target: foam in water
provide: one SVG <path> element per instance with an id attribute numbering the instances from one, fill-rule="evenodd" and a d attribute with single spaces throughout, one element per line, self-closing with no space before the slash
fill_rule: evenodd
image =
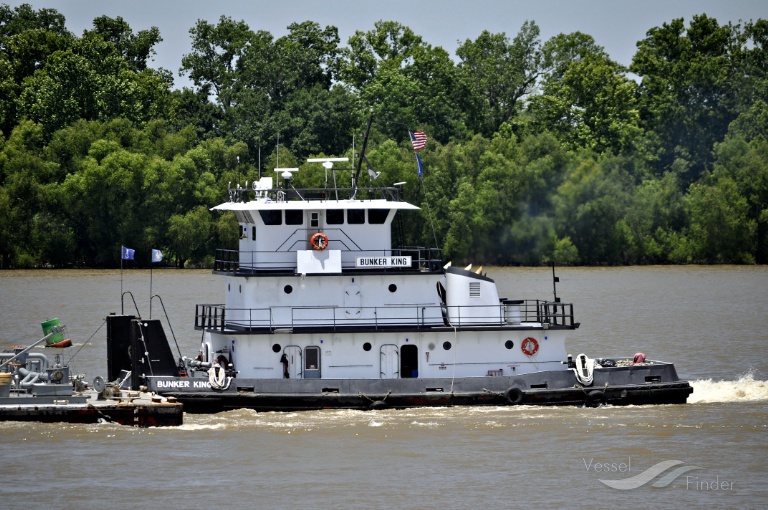
<path id="1" fill-rule="evenodd" d="M 688 403 L 738 402 L 743 401 L 757 401 L 768 400 L 768 381 L 755 380 L 751 371 L 734 381 L 714 381 L 710 379 L 695 380 L 690 382 L 694 389 L 693 393 L 688 399 Z"/>

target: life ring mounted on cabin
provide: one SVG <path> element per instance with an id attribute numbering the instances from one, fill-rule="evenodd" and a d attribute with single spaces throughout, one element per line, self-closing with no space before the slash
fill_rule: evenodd
<path id="1" fill-rule="evenodd" d="M 524 354 L 530 357 L 536 354 L 539 348 L 538 341 L 534 338 L 528 337 L 523 340 L 521 344 L 521 349 Z"/>
<path id="2" fill-rule="evenodd" d="M 327 248 L 329 240 L 327 235 L 322 232 L 318 232 L 311 237 L 310 242 L 311 245 L 314 250 L 321 251 L 325 250 Z"/>

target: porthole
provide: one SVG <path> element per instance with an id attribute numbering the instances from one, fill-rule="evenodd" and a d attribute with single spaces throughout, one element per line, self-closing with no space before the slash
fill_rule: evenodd
<path id="1" fill-rule="evenodd" d="M 450 350 L 452 346 L 451 342 L 447 341 L 446 340 L 443 344 L 443 347 L 445 351 Z"/>
<path id="2" fill-rule="evenodd" d="M 514 346 L 514 342 L 510 340 L 507 340 L 505 343 L 505 347 L 508 349 L 512 349 Z"/>
<path id="3" fill-rule="evenodd" d="M 293 289 L 291 285 L 287 285 L 284 287 L 284 291 L 287 295 L 288 294 L 292 293 Z"/>
<path id="4" fill-rule="evenodd" d="M 273 344 L 272 349 L 274 353 L 279 353 L 282 349 L 281 345 L 276 343 L 277 344 Z"/>
<path id="5" fill-rule="evenodd" d="M 370 351 L 372 347 L 371 343 L 367 342 L 366 341 L 363 345 L 364 352 L 365 351 Z"/>
<path id="6" fill-rule="evenodd" d="M 388 286 L 388 290 L 392 293 L 396 292 L 397 291 L 397 287 L 395 284 L 391 284 Z"/>

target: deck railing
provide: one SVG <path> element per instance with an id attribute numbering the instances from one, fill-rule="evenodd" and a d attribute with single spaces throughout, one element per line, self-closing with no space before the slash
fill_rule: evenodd
<path id="1" fill-rule="evenodd" d="M 247 202 L 251 200 L 266 200 L 276 202 L 284 202 L 297 200 L 322 202 L 355 199 L 361 201 L 379 200 L 383 199 L 388 201 L 399 202 L 403 200 L 402 188 L 397 186 L 377 187 L 367 187 L 363 186 L 355 188 L 345 187 L 299 188 L 281 188 L 263 189 L 256 187 L 244 187 L 237 186 L 228 190 L 228 201 L 233 202 Z"/>
<path id="2" fill-rule="evenodd" d="M 296 251 L 246 251 L 217 249 L 214 262 L 214 271 L 220 273 L 229 273 L 235 275 L 247 275 L 261 272 L 296 271 L 297 261 Z M 355 267 L 355 260 L 359 257 L 388 257 L 411 256 L 411 264 L 407 267 L 398 267 L 386 268 L 390 271 L 403 271 L 416 270 L 436 272 L 442 270 L 442 251 L 438 248 L 416 247 L 403 247 L 384 250 L 344 250 L 344 256 L 342 260 L 342 269 L 363 269 Z"/>
<path id="3" fill-rule="evenodd" d="M 422 329 L 447 326 L 464 327 L 488 327 L 540 325 L 554 329 L 573 329 L 579 325 L 573 321 L 573 304 L 536 300 L 519 300 L 510 308 L 510 302 L 501 303 L 497 306 L 479 306 L 443 307 L 436 305 L 413 305 L 348 308 L 333 306 L 274 307 L 243 309 L 226 307 L 220 304 L 196 304 L 195 329 L 247 332 L 327 328 L 338 329 L 361 327 L 380 329 L 403 327 Z M 449 316 L 455 319 L 448 321 Z"/>

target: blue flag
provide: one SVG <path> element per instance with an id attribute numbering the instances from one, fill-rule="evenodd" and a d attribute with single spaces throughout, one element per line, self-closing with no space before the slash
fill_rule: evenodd
<path id="1" fill-rule="evenodd" d="M 153 248 L 152 253 L 152 262 L 154 263 L 161 262 L 163 259 L 163 255 L 161 251 Z"/>
<path id="2" fill-rule="evenodd" d="M 418 178 L 422 180 L 423 174 L 423 164 L 419 155 L 420 154 L 416 154 Z"/>
<path id="3" fill-rule="evenodd" d="M 122 260 L 134 260 L 134 258 L 135 250 L 122 246 L 121 252 L 121 256 Z"/>

